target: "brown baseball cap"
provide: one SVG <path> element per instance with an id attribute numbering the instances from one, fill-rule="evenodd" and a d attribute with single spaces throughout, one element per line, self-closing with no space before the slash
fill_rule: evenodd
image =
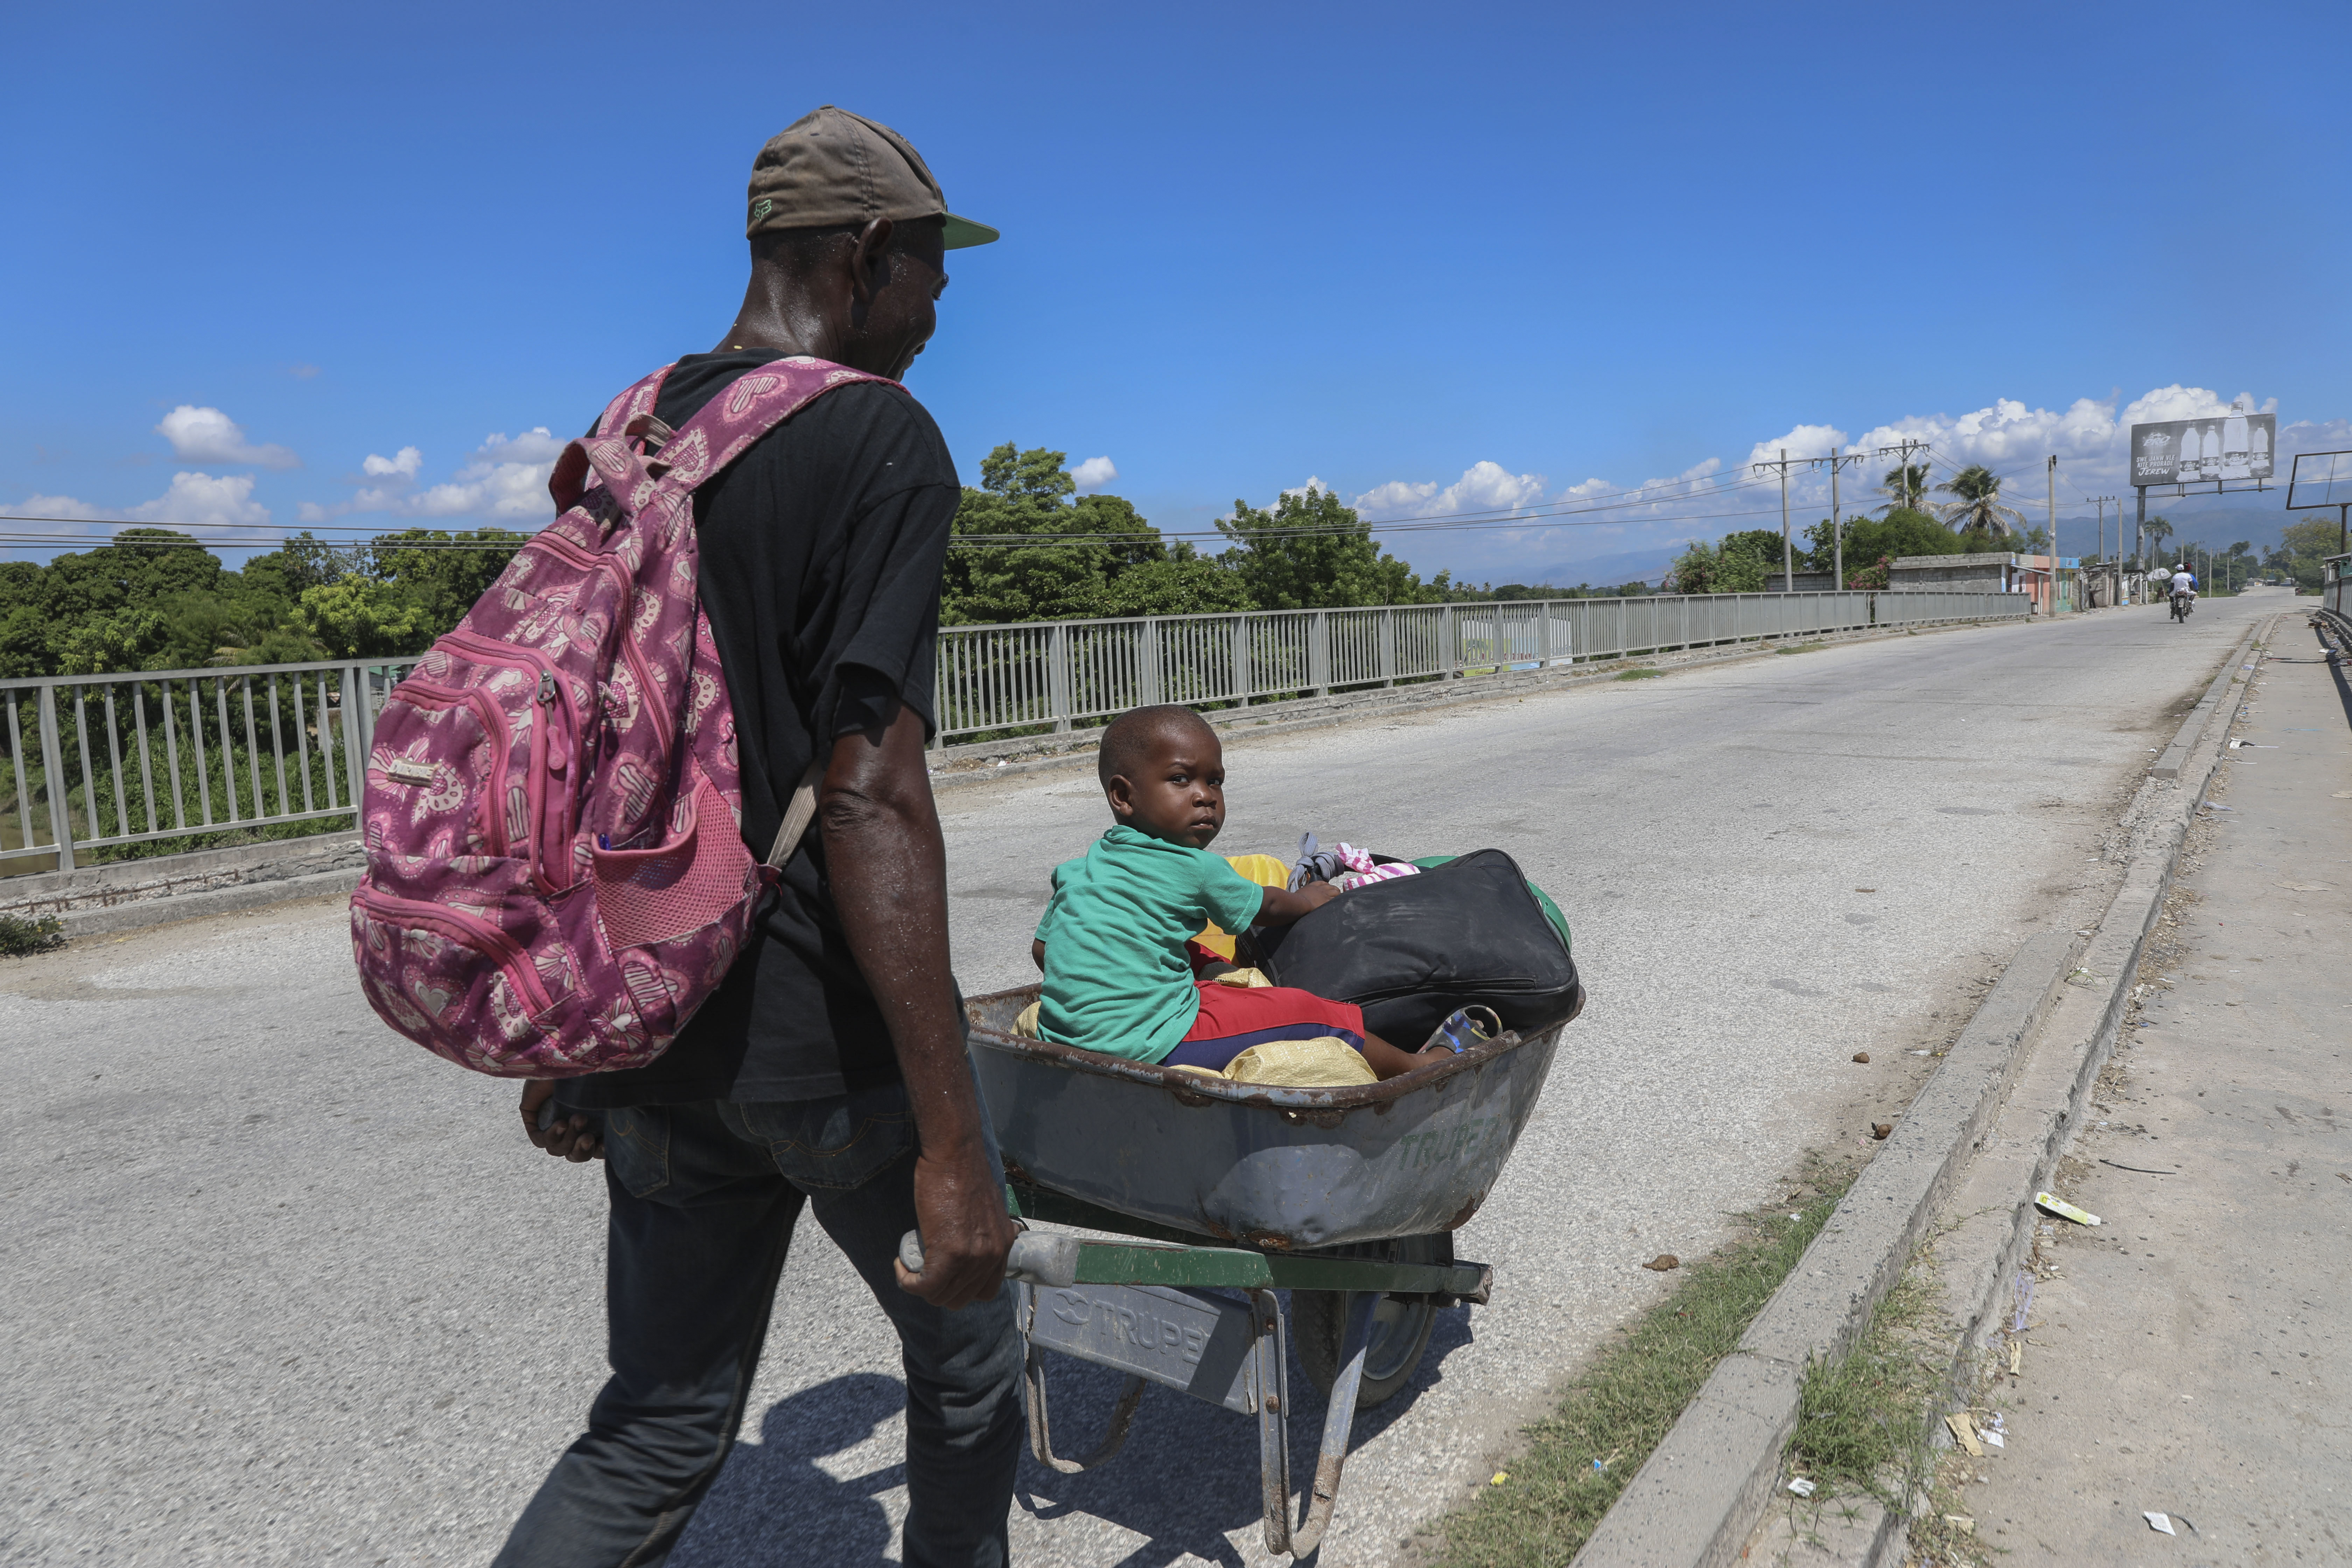
<path id="1" fill-rule="evenodd" d="M 747 237 L 772 230 L 861 226 L 878 216 L 898 221 L 937 217 L 944 220 L 944 247 L 952 249 L 991 243 L 1001 237 L 998 229 L 949 213 L 940 185 L 912 145 L 892 128 L 827 104 L 801 118 L 768 142 L 756 157 L 749 185 Z"/>

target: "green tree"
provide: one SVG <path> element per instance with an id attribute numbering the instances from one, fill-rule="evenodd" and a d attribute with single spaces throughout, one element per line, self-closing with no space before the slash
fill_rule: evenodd
<path id="1" fill-rule="evenodd" d="M 1899 465 L 1887 471 L 1879 487 L 1880 492 L 1889 498 L 1885 504 L 1874 510 L 1883 512 L 1897 510 L 1920 510 L 1922 507 L 1930 468 L 1925 464 Z"/>
<path id="2" fill-rule="evenodd" d="M 1876 563 L 1900 557 L 1959 553 L 1967 547 L 1961 536 L 1927 512 L 1897 508 L 1880 517 L 1861 516 L 1847 521 L 1843 553 L 1849 567 L 1849 587 L 1860 563 Z M 1800 552 L 1801 568 L 1816 572 L 1832 570 L 1834 549 L 1830 521 L 1824 519 L 1806 531 L 1809 548 Z M 1875 573 L 1878 567 L 1858 568 L 1863 573 Z"/>
<path id="3" fill-rule="evenodd" d="M 1237 574 L 1251 605 L 1259 609 L 1291 609 L 1438 602 L 1440 592 L 1372 542 L 1370 526 L 1329 491 L 1311 486 L 1301 491 L 1283 493 L 1270 511 L 1236 500 L 1233 515 L 1216 525 L 1234 544 L 1222 558 Z"/>
<path id="4" fill-rule="evenodd" d="M 525 535 L 493 527 L 458 532 L 415 528 L 376 537 L 366 548 L 363 574 L 421 605 L 435 637 L 455 627 L 495 581 L 527 539 Z M 315 563 L 320 568 L 333 564 L 332 552 L 327 552 Z"/>
<path id="5" fill-rule="evenodd" d="M 2294 584 L 2299 593 L 2317 594 L 2324 581 L 2323 561 L 2338 552 L 2338 520 L 2315 516 L 2286 526 L 2282 531 L 2282 545 L 2271 557 Z"/>
<path id="6" fill-rule="evenodd" d="M 1206 610 L 1235 607 L 1234 594 L 1214 577 L 1221 568 L 1183 546 L 1172 552 L 1127 500 L 1111 495 L 1076 496 L 1065 453 L 1041 447 L 1024 451 L 1006 442 L 982 460 L 981 487 L 964 489 L 953 527 L 961 542 L 950 552 L 943 588 L 943 618 L 950 624 L 991 623 L 1150 613 L 1196 613 L 1189 609 L 1144 609 L 1121 606 L 1198 605 Z M 1131 585 L 1118 586 L 1129 574 L 1153 567 Z"/>
<path id="7" fill-rule="evenodd" d="M 1966 551 L 2011 550 L 2011 519 L 2019 529 L 2027 523 L 2022 512 L 2000 501 L 2002 480 L 1983 465 L 1972 465 L 1959 471 L 1953 479 L 1936 485 L 1936 491 L 1954 495 L 1955 500 L 1936 505 L 1937 515 L 1960 531 Z"/>
<path id="8" fill-rule="evenodd" d="M 1758 592 L 1766 587 L 1768 576 L 1780 565 L 1781 539 L 1778 533 L 1766 531 L 1745 531 L 1726 536 L 1717 545 L 1696 541 L 1675 561 L 1666 591 L 1687 594 Z"/>
<path id="9" fill-rule="evenodd" d="M 2151 562 L 2166 554 L 2165 541 L 2172 536 L 2175 531 L 2173 525 L 2164 517 L 2160 515 L 2147 519 L 2140 531 L 2148 543 Z"/>
<path id="10" fill-rule="evenodd" d="M 353 572 L 334 582 L 304 590 L 299 610 L 308 630 L 333 658 L 378 658 L 420 652 L 436 636 L 427 608 L 396 588 Z"/>

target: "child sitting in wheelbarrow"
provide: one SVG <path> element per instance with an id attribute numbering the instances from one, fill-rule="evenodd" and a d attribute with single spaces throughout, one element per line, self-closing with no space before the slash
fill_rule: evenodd
<path id="1" fill-rule="evenodd" d="M 1287 987 L 1244 988 L 1196 981 L 1185 943 L 1211 921 L 1227 931 L 1291 923 L 1341 894 L 1328 883 L 1311 883 L 1295 892 L 1251 882 L 1207 848 L 1223 826 L 1225 813 L 1222 746 L 1213 730 L 1189 708 L 1169 705 L 1132 710 L 1109 724 L 1099 745 L 1098 773 L 1116 822 L 1084 855 L 1055 868 L 1053 895 L 1032 946 L 1044 975 L 1037 1031 L 1046 1040 L 1158 1065 L 1222 1071 L 1244 1050 L 1269 1042 L 1335 1037 L 1359 1050 L 1382 1080 L 1450 1057 L 1454 1047 L 1439 1042 L 1412 1053 L 1366 1032 L 1360 1007 Z"/>

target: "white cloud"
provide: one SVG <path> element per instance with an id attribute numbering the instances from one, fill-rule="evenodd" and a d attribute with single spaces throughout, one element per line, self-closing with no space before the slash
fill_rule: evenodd
<path id="1" fill-rule="evenodd" d="M 250 475 L 214 477 L 202 472 L 176 472 L 165 495 L 130 509 L 129 515 L 140 521 L 184 529 L 215 531 L 267 527 L 272 515 L 268 508 L 250 500 L 255 481 Z"/>
<path id="2" fill-rule="evenodd" d="M 538 426 L 510 439 L 502 434 L 490 434 L 475 455 L 478 460 L 498 463 L 518 462 L 552 464 L 569 443 L 567 439 L 552 437 L 547 426 Z"/>
<path id="3" fill-rule="evenodd" d="M 1077 489 L 1083 493 L 1099 489 L 1118 477 L 1118 468 L 1108 455 L 1085 459 L 1072 468 L 1069 471 Z"/>
<path id="4" fill-rule="evenodd" d="M 72 531 L 80 534 L 102 537 L 124 522 L 152 524 L 216 535 L 222 532 L 265 529 L 272 518 L 268 509 L 250 499 L 255 481 L 251 476 L 212 476 L 200 471 L 175 472 L 164 495 L 119 510 L 106 510 L 70 496 L 34 494 L 8 510 L 34 518 L 76 520 L 93 525 Z"/>
<path id="5" fill-rule="evenodd" d="M 250 465 L 279 469 L 299 467 L 299 458 L 287 447 L 272 444 L 257 446 L 248 442 L 242 428 L 218 408 L 182 405 L 165 416 L 155 428 L 169 440 L 177 458 L 183 461 Z"/>
<path id="6" fill-rule="evenodd" d="M 7 510 L 18 516 L 41 519 L 65 519 L 96 521 L 100 519 L 100 510 L 73 497 L 34 493 Z"/>
<path id="7" fill-rule="evenodd" d="M 362 487 L 346 500 L 331 505 L 305 502 L 298 510 L 298 520 L 310 524 L 352 513 L 388 513 L 402 517 L 445 519 L 473 518 L 504 523 L 541 521 L 552 515 L 554 507 L 546 489 L 555 460 L 569 443 L 539 426 L 511 437 L 500 432 L 488 435 L 465 465 L 442 482 L 416 489 L 424 460 L 419 447 L 403 446 L 391 459 L 371 452 L 362 465 L 363 476 L 381 482 Z"/>
<path id="8" fill-rule="evenodd" d="M 1434 516 L 1479 511 L 1517 511 L 1543 501 L 1547 480 L 1538 474 L 1516 474 L 1490 460 L 1481 460 L 1465 471 L 1457 481 L 1442 489 L 1433 482 L 1391 481 L 1355 498 L 1353 504 L 1358 510 L 1379 519 Z"/>
<path id="9" fill-rule="evenodd" d="M 394 458 L 388 459 L 372 453 L 365 458 L 362 464 L 362 473 L 373 478 L 386 479 L 395 477 L 404 480 L 415 480 L 421 468 L 422 457 L 420 449 L 414 446 L 400 447 Z"/>
<path id="10" fill-rule="evenodd" d="M 1784 450 L 1790 460 L 1825 457 L 1833 449 L 1843 451 L 1847 443 L 1846 433 L 1831 426 L 1798 424 L 1784 436 L 1755 444 L 1747 459 L 1748 464 L 1777 461 Z"/>

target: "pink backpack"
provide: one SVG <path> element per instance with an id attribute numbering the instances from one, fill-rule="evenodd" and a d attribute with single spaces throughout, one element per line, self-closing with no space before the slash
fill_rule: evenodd
<path id="1" fill-rule="evenodd" d="M 652 416 L 667 365 L 609 404 L 592 436 L 565 448 L 549 485 L 561 515 L 521 549 L 488 593 L 391 692 L 373 731 L 361 816 L 367 868 L 351 903 L 355 957 L 367 999 L 394 1029 L 454 1062 L 498 1077 L 558 1078 L 641 1066 L 660 1055 L 721 981 L 749 936 L 757 904 L 808 826 L 821 763 L 801 781 L 765 865 L 743 845 L 737 731 L 716 647 L 698 604 L 693 492 L 785 418 L 832 387 L 885 378 L 798 356 L 745 373 L 673 434 Z"/>

